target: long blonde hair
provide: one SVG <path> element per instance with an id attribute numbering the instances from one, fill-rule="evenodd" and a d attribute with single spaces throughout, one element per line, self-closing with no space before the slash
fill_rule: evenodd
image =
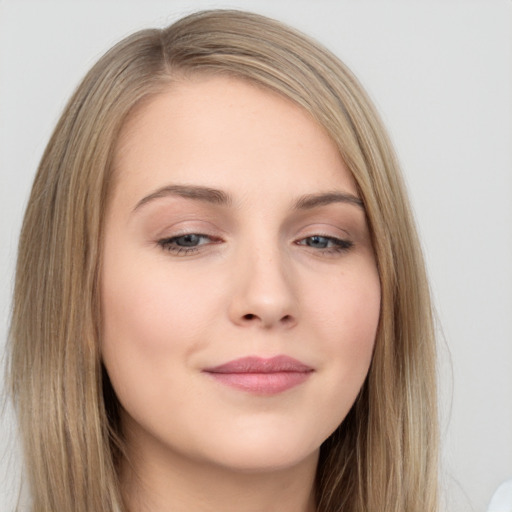
<path id="1" fill-rule="evenodd" d="M 123 510 L 117 469 L 123 448 L 119 425 L 117 400 L 102 366 L 99 350 L 101 323 L 98 288 L 101 259 L 103 217 L 112 184 L 111 164 L 117 137 L 129 112 L 142 100 L 171 86 L 176 76 L 200 73 L 224 73 L 276 91 L 307 110 L 330 134 L 355 179 L 366 210 L 381 281 L 382 306 L 374 355 L 368 377 L 351 411 L 335 433 L 322 445 L 316 484 L 318 512 L 432 512 L 437 510 L 437 430 L 435 348 L 429 292 L 421 252 L 396 158 L 378 115 L 356 78 L 336 57 L 312 40 L 278 22 L 254 14 L 223 10 L 198 12 L 164 29 L 143 30 L 125 39 L 105 54 L 87 75 L 67 105 L 44 154 L 32 190 L 21 233 L 10 336 L 8 378 L 22 436 L 33 511 L 113 512 Z"/>

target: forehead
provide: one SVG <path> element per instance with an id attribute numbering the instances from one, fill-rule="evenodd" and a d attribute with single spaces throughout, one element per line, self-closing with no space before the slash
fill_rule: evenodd
<path id="1" fill-rule="evenodd" d="M 116 149 L 114 165 L 120 187 L 149 191 L 168 182 L 195 183 L 236 192 L 237 187 L 244 187 L 248 191 L 266 184 L 271 189 L 280 188 L 284 191 L 295 187 L 298 193 L 305 193 L 313 186 L 326 189 L 342 188 L 349 192 L 356 192 L 355 184 L 340 155 L 337 147 L 323 128 L 303 109 L 277 93 L 235 78 L 220 76 L 197 76 L 172 83 L 166 90 L 148 99 L 134 110 L 122 129 Z"/>

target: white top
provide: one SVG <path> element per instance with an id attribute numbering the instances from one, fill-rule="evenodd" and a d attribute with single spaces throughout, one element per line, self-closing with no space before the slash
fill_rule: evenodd
<path id="1" fill-rule="evenodd" d="M 506 481 L 500 485 L 494 494 L 488 507 L 487 512 L 512 512 L 512 479 Z"/>

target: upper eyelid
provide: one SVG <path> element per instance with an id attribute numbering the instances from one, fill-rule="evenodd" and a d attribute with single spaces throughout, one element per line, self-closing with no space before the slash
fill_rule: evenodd
<path id="1" fill-rule="evenodd" d="M 181 221 L 157 230 L 154 236 L 158 239 L 170 239 L 191 234 L 207 236 L 213 238 L 218 238 L 227 237 L 227 231 L 214 225 L 211 222 L 195 219 Z"/>
<path id="2" fill-rule="evenodd" d="M 353 236 L 349 230 L 337 225 L 331 223 L 323 222 L 316 222 L 307 225 L 301 228 L 298 232 L 303 232 L 304 234 L 299 236 L 306 238 L 310 236 L 323 236 L 333 238 L 338 238 L 338 239 L 346 237 L 351 239 Z M 333 233 L 334 230 L 337 233 Z"/>
<path id="3" fill-rule="evenodd" d="M 312 236 L 321 236 L 343 240 L 353 240 L 361 238 L 358 227 L 352 225 L 352 221 L 345 221 L 331 218 L 323 219 L 319 218 L 307 219 L 302 217 L 291 222 L 285 221 L 281 228 L 280 240 L 288 239 L 289 242 L 294 243 L 298 240 Z M 219 242 L 232 240 L 239 236 L 241 228 L 234 223 L 226 223 L 225 219 L 207 219 L 203 216 L 195 217 L 189 218 L 182 218 L 155 231 L 153 240 L 171 239 L 189 234 L 203 235 Z"/>
<path id="4" fill-rule="evenodd" d="M 330 224 L 336 229 L 344 230 L 350 236 L 347 230 L 338 225 L 339 221 L 360 224 L 359 212 L 364 211 L 360 205 L 360 200 L 347 194 L 320 194 L 318 198 L 305 200 L 305 206 L 298 200 L 299 205 L 289 211 L 283 219 L 282 224 L 285 229 L 292 229 L 299 224 Z M 178 223 L 195 222 L 212 224 L 212 219 L 217 219 L 214 223 L 226 225 L 230 232 L 240 221 L 235 211 L 240 212 L 240 208 L 228 199 L 226 203 L 220 199 L 213 201 L 180 196 L 174 196 L 170 196 L 184 200 L 190 206 L 174 207 L 165 204 L 158 208 L 149 210 L 149 216 L 145 222 L 156 222 L 163 217 L 167 217 L 171 220 L 176 217 Z M 146 204 L 159 203 L 158 199 L 162 199 L 169 196 L 155 193 L 156 201 L 150 196 L 140 201 L 134 212 L 140 209 L 145 210 Z M 331 210 L 329 206 L 340 205 L 350 205 L 350 210 Z M 337 201 L 329 199 L 330 195 L 341 195 L 347 199 Z M 227 209 L 219 210 L 218 206 L 227 206 L 234 209 L 230 214 Z M 314 205 L 309 205 L 309 200 L 316 201 Z M 321 202 L 323 197 L 327 197 L 326 203 Z M 355 219 L 354 212 L 358 215 Z"/>

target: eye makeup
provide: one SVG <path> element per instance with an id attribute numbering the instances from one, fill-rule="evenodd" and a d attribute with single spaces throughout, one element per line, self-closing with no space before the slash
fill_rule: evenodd
<path id="1" fill-rule="evenodd" d="M 198 253 L 203 245 L 209 245 L 221 243 L 221 240 L 204 234 L 196 233 L 188 233 L 158 240 L 157 244 L 164 250 L 177 256 L 184 256 Z"/>
<path id="2" fill-rule="evenodd" d="M 261 216 L 253 213 L 241 215 L 240 209 L 187 198 L 173 197 L 148 202 L 145 207 L 139 209 L 133 219 L 142 231 L 145 240 L 172 256 L 182 257 L 208 254 L 212 248 L 234 240 L 248 230 L 261 229 L 261 218 L 268 217 L 266 210 Z M 359 246 L 366 246 L 369 238 L 364 212 L 360 206 L 347 201 L 339 201 L 309 208 L 278 211 L 268 227 L 269 231 L 276 230 L 276 243 L 284 243 L 319 257 L 325 256 L 337 257 L 349 252 Z"/>

